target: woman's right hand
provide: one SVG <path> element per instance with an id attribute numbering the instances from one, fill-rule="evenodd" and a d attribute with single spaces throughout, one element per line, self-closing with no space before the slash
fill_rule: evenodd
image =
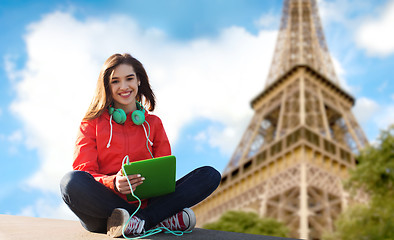
<path id="1" fill-rule="evenodd" d="M 114 189 L 122 194 L 130 194 L 131 192 L 130 187 L 128 183 L 127 178 L 128 178 L 132 187 L 133 191 L 135 191 L 136 187 L 142 184 L 145 179 L 143 176 L 142 178 L 140 174 L 133 175 L 123 176 L 122 171 L 121 169 L 116 175 L 114 182 Z"/>

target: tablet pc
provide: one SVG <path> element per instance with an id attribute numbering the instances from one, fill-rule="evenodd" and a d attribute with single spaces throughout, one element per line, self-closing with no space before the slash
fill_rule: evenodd
<path id="1" fill-rule="evenodd" d="M 140 174 L 145 179 L 142 184 L 137 187 L 134 193 L 138 198 L 143 199 L 164 195 L 175 191 L 176 173 L 176 160 L 175 156 L 171 155 L 167 156 L 144 160 L 129 163 L 124 165 L 124 169 L 127 175 Z M 126 198 L 130 201 L 138 200 L 132 196 L 132 194 L 128 194 Z"/>

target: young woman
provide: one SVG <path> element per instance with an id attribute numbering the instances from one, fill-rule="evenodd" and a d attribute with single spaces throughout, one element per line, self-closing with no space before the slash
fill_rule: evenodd
<path id="1" fill-rule="evenodd" d="M 75 147 L 73 167 L 74 171 L 67 173 L 63 178 L 60 185 L 63 200 L 78 217 L 86 230 L 93 232 L 106 233 L 113 237 L 121 236 L 123 226 L 127 223 L 124 233 L 128 235 L 138 235 L 158 226 L 163 226 L 173 230 L 187 231 L 194 228 L 196 221 L 196 217 L 190 208 L 210 195 L 219 185 L 221 177 L 219 172 L 211 167 L 207 166 L 196 169 L 177 181 L 175 192 L 162 196 L 142 200 L 142 206 L 128 223 L 129 216 L 137 209 L 136 203 L 127 201 L 126 194 L 131 193 L 129 181 L 133 190 L 144 182 L 144 177 L 139 175 L 121 176 L 122 159 L 128 155 L 131 161 L 138 161 L 151 158 L 171 155 L 170 145 L 160 118 L 145 111 L 144 106 L 151 112 L 155 109 L 155 96 L 151 88 L 147 74 L 142 64 L 136 59 L 128 54 L 115 54 L 107 59 L 100 73 L 94 98 L 80 126 Z M 149 124 L 151 134 L 146 133 Z M 134 118 L 133 112 L 140 113 Z M 125 114 L 119 118 L 119 114 Z"/>

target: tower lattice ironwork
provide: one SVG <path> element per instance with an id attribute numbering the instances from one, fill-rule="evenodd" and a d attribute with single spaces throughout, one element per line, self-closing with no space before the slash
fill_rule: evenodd
<path id="1" fill-rule="evenodd" d="M 255 113 L 240 142 L 222 175 L 222 181 L 217 191 L 204 201 L 193 208 L 199 219 L 198 226 L 216 220 L 227 210 L 248 210 L 256 212 L 262 216 L 275 218 L 285 223 L 290 228 L 292 237 L 306 239 L 320 239 L 323 232 L 333 230 L 333 221 L 348 204 L 348 198 L 341 181 L 346 178 L 349 170 L 355 166 L 354 154 L 369 143 L 352 113 L 351 109 L 355 102 L 354 98 L 340 87 L 327 47 L 317 8 L 316 0 L 284 0 L 281 23 L 274 55 L 265 87 L 262 92 L 250 102 Z"/>

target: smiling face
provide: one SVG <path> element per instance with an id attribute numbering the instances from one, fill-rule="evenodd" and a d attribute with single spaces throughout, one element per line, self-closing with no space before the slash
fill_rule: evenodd
<path id="1" fill-rule="evenodd" d="M 138 91 L 138 87 L 140 83 L 135 72 L 133 66 L 126 64 L 119 64 L 114 70 L 110 78 L 110 86 L 112 97 L 114 101 L 114 107 L 123 109 L 126 113 L 126 114 L 135 110 L 136 110 L 136 98 Z"/>

